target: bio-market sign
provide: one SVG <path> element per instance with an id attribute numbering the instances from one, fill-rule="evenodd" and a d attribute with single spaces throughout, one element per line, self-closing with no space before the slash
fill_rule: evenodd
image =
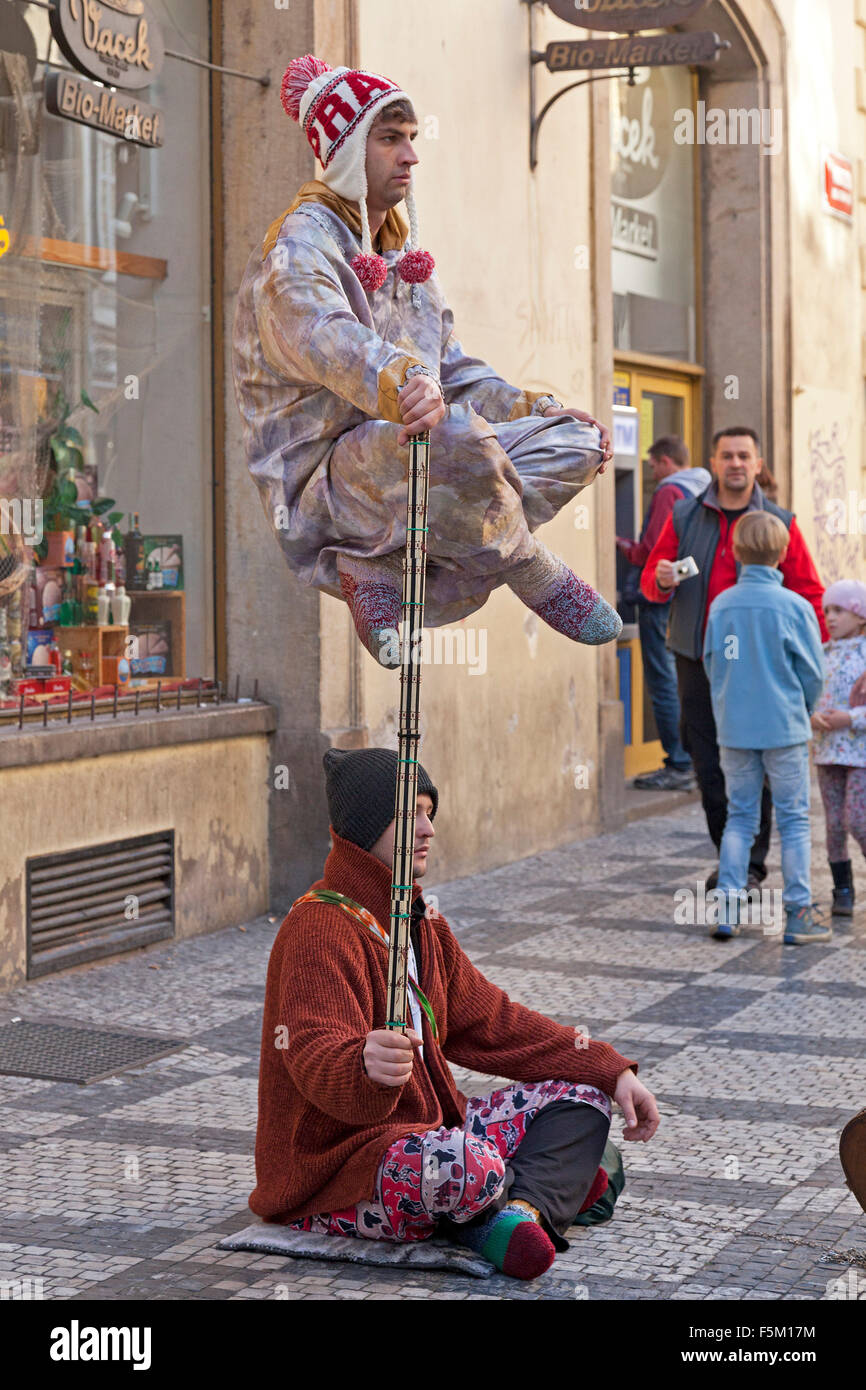
<path id="1" fill-rule="evenodd" d="M 157 148 L 163 144 L 163 113 L 134 96 L 124 94 L 96 84 L 77 74 L 62 72 L 54 72 L 47 75 L 45 95 L 46 109 L 53 114 L 70 119 L 149 148 Z"/>
<path id="2" fill-rule="evenodd" d="M 651 29 L 668 27 L 691 18 L 707 6 L 710 0 L 547 0 L 548 8 L 561 19 L 578 27 L 617 32 L 629 32 L 644 28 Z"/>
<path id="3" fill-rule="evenodd" d="M 53 36 L 70 63 L 81 72 L 108 85 L 134 89 L 146 87 L 159 75 L 164 59 L 164 45 L 161 32 L 144 0 L 53 0 L 49 15 Z"/>

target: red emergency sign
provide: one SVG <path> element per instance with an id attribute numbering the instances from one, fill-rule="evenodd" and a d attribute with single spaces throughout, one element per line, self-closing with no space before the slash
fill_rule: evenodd
<path id="1" fill-rule="evenodd" d="M 852 161 L 841 155 L 827 152 L 824 157 L 823 174 L 823 186 L 824 204 L 826 209 L 849 220 L 853 220 L 854 212 L 854 178 Z"/>

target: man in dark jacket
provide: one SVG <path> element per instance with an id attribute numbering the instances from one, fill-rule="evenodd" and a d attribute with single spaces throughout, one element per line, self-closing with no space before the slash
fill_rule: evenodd
<path id="1" fill-rule="evenodd" d="M 682 742 L 693 760 L 710 836 L 719 849 L 728 809 L 708 682 L 702 663 L 703 640 L 709 608 L 716 595 L 736 583 L 739 570 L 730 540 L 731 529 L 746 511 L 765 509 L 780 517 L 791 533 L 787 556 L 779 567 L 786 586 L 808 600 L 816 610 L 823 641 L 829 640 L 822 608 L 823 586 L 793 514 L 767 499 L 756 482 L 763 466 L 757 433 L 749 427 L 737 426 L 717 432 L 713 439 L 712 484 L 698 497 L 676 503 L 648 558 L 641 577 L 641 592 L 650 602 L 670 604 L 668 643 L 675 656 L 680 701 Z M 761 824 L 750 855 L 749 884 L 757 885 L 766 877 L 766 856 L 769 846 L 772 800 L 766 783 L 762 795 Z M 674 562 L 692 556 L 700 573 L 678 583 Z M 712 874 L 707 886 L 715 886 L 716 874 Z"/>
<path id="2" fill-rule="evenodd" d="M 658 734 L 665 752 L 664 767 L 635 777 L 634 786 L 641 789 L 692 790 L 694 783 L 691 760 L 682 745 L 679 729 L 680 717 L 676 670 L 673 657 L 666 644 L 667 608 L 647 600 L 641 595 L 636 599 L 644 679 L 649 692 Z M 707 469 L 690 467 L 689 449 L 681 438 L 671 435 L 658 438 L 648 451 L 649 466 L 656 484 L 638 541 L 617 537 L 617 547 L 631 565 L 643 568 L 677 500 L 701 494 L 712 481 Z"/>
<path id="3" fill-rule="evenodd" d="M 654 1098 L 635 1076 L 635 1064 L 608 1045 L 513 1001 L 474 966 L 439 913 L 425 906 L 417 880 L 426 872 L 439 794 L 423 767 L 419 770 L 408 999 L 413 1025 L 404 1032 L 386 1029 L 387 950 L 397 753 L 375 748 L 354 751 L 330 750 L 324 757 L 333 846 L 322 879 L 293 905 L 276 938 L 269 963 L 263 1022 L 256 1157 L 257 1184 L 249 1205 L 262 1219 L 316 1232 L 400 1241 L 425 1239 L 438 1226 L 513 1277 L 531 1279 L 549 1268 L 575 1215 L 598 1201 L 607 1183 L 600 1165 L 614 1100 L 626 1119 L 624 1139 L 649 1140 L 659 1124 Z M 469 1101 L 456 1087 L 448 1062 L 518 1082 Z"/>

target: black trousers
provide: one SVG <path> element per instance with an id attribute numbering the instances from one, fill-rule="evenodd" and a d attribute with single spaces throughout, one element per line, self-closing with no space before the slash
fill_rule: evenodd
<path id="1" fill-rule="evenodd" d="M 727 815 L 727 802 L 724 778 L 719 759 L 719 750 L 708 679 L 702 662 L 675 654 L 680 705 L 681 741 L 691 757 L 700 790 L 709 833 L 716 848 L 720 847 Z M 769 847 L 771 828 L 772 800 L 769 786 L 765 778 L 762 794 L 760 827 L 750 853 L 749 872 L 762 881 L 767 876 L 765 861 Z"/>
<path id="2" fill-rule="evenodd" d="M 609 1131 L 610 1122 L 604 1114 L 592 1106 L 571 1101 L 556 1101 L 539 1111 L 528 1125 L 524 1137 L 512 1159 L 506 1163 L 505 1180 L 498 1197 L 467 1225 L 482 1224 L 509 1202 L 520 1198 L 539 1210 L 542 1227 L 560 1253 L 570 1247 L 564 1236 L 582 1207 L 597 1173 Z"/>

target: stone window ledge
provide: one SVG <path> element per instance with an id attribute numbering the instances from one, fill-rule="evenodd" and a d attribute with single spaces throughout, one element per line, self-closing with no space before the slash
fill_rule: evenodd
<path id="1" fill-rule="evenodd" d="M 68 724 L 63 722 L 18 730 L 17 725 L 0 729 L 0 769 L 58 762 L 63 763 L 78 759 L 229 738 L 272 733 L 277 725 L 277 711 L 259 700 L 235 704 L 229 703 L 204 708 L 140 712 L 138 716 L 128 713 L 99 715 L 92 721 L 81 716 Z"/>

